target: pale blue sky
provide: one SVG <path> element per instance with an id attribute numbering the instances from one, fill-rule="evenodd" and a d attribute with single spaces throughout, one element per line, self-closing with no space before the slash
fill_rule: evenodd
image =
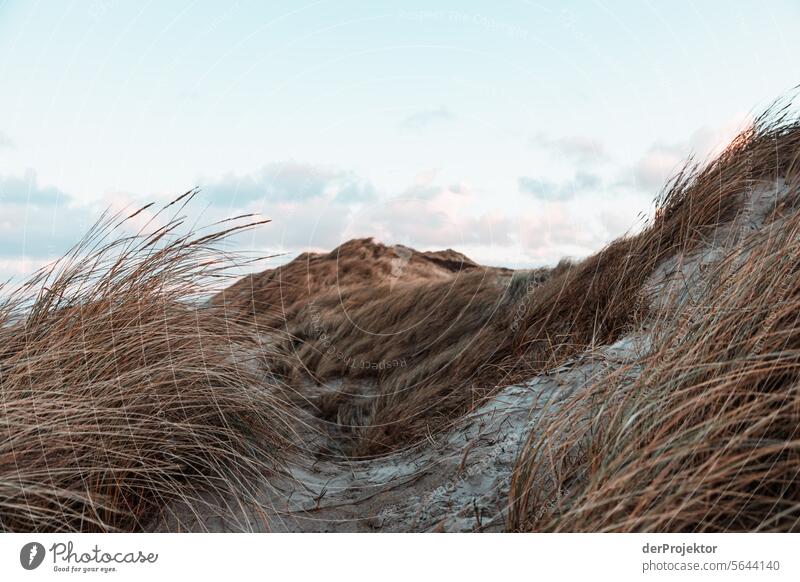
<path id="1" fill-rule="evenodd" d="M 421 248 L 454 247 L 485 263 L 538 266 L 566 255 L 583 256 L 626 231 L 648 207 L 665 175 L 691 150 L 705 155 L 748 119 L 748 114 L 800 83 L 794 62 L 800 53 L 800 9 L 796 2 L 363 2 L 131 2 L 110 0 L 21 2 L 0 0 L 0 276 L 19 276 L 59 253 L 107 206 L 169 197 L 198 185 L 204 188 L 202 207 L 208 220 L 243 210 L 258 210 L 275 222 L 238 243 L 248 249 L 291 252 L 329 248 L 350 237 L 368 235 Z"/>

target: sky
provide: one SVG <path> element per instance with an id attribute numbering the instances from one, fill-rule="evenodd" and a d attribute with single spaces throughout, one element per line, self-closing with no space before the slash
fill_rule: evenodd
<path id="1" fill-rule="evenodd" d="M 762 108 L 800 83 L 793 58 L 800 53 L 800 6 L 797 2 L 637 1 L 532 2 L 511 0 L 415 2 L 290 1 L 218 2 L 90 0 L 36 1 L 0 0 L 0 279 L 20 279 L 67 250 L 105 210 L 169 200 L 197 185 L 202 192 L 187 212 L 202 224 L 246 212 L 258 212 L 273 222 L 234 240 L 241 250 L 288 259 L 304 250 L 326 251 L 351 238 L 373 236 L 388 244 L 403 244 L 424 250 L 454 248 L 485 264 L 528 268 L 586 256 L 641 224 L 666 178 L 691 154 L 702 160 L 715 153 Z"/>

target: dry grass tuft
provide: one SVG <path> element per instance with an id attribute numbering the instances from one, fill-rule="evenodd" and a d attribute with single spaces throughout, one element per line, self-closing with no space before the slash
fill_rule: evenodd
<path id="1" fill-rule="evenodd" d="M 735 139 L 718 157 L 705 166 L 689 162 L 667 185 L 658 200 L 655 218 L 640 234 L 615 241 L 602 251 L 550 281 L 530 299 L 519 334 L 509 334 L 502 349 L 506 352 L 505 369 L 517 378 L 516 370 L 523 370 L 523 376 L 554 366 L 593 345 L 612 343 L 648 314 L 649 306 L 642 294 L 643 287 L 658 265 L 670 258 L 714 242 L 720 225 L 731 221 L 743 207 L 750 192 L 759 185 L 797 174 L 800 148 L 800 128 L 790 114 L 789 104 L 779 103 L 761 116 Z"/>
<path id="2" fill-rule="evenodd" d="M 3 297 L 0 309 L 0 531 L 137 531 L 178 498 L 196 508 L 223 492 L 244 501 L 252 491 L 251 483 L 279 470 L 288 444 L 287 419 L 269 376 L 259 371 L 258 360 L 264 358 L 248 329 L 224 319 L 219 311 L 193 305 L 206 282 L 224 274 L 230 263 L 215 247 L 227 235 L 260 223 L 244 216 L 244 222 L 219 224 L 211 233 L 182 233 L 181 208 L 194 196 L 191 191 L 165 208 L 136 235 L 122 234 L 146 208 L 127 217 L 105 216 L 70 254 Z M 164 212 L 176 211 L 162 226 L 154 226 Z"/>
<path id="3" fill-rule="evenodd" d="M 366 238 L 349 241 L 327 254 L 305 254 L 280 268 L 244 278 L 213 298 L 234 319 L 250 324 L 285 354 L 283 364 L 295 374 L 294 396 L 302 403 L 307 397 L 307 382 L 319 384 L 344 379 L 348 382 L 343 389 L 310 399 L 314 414 L 330 422 L 351 456 L 371 456 L 419 439 L 461 414 L 466 400 L 476 400 L 484 388 L 477 386 L 475 392 L 454 390 L 451 379 L 462 353 L 469 353 L 471 341 L 510 303 L 507 289 L 512 281 L 511 270 L 480 266 L 455 251 L 421 252 L 403 247 L 389 247 Z M 373 382 L 372 389 L 362 392 L 355 387 Z"/>
<path id="4" fill-rule="evenodd" d="M 578 393 L 559 413 L 543 419 L 523 450 L 511 483 L 510 529 L 556 531 L 797 531 L 800 524 L 800 489 L 796 483 L 800 464 L 800 329 L 797 324 L 800 305 L 800 216 L 796 208 L 800 195 L 800 122 L 780 107 L 764 115 L 705 170 L 679 174 L 653 227 L 639 236 L 641 248 L 648 253 L 660 248 L 689 252 L 695 245 L 711 243 L 715 233 L 706 228 L 727 222 L 760 187 L 785 189 L 784 201 L 773 208 L 765 227 L 746 236 L 708 273 L 705 284 L 684 301 L 648 315 L 654 346 L 649 356 Z M 628 291 L 621 296 L 633 306 L 635 296 Z"/>
<path id="5" fill-rule="evenodd" d="M 334 392 L 319 402 L 321 416 L 335 423 L 355 440 L 350 454 L 369 456 L 421 438 L 459 416 L 464 406 L 464 399 L 478 398 L 477 393 L 455 390 L 451 379 L 463 353 L 469 352 L 477 334 L 488 325 L 505 304 L 505 294 L 510 278 L 491 269 L 476 269 L 458 275 L 448 281 L 399 284 L 390 290 L 387 286 L 357 289 L 318 299 L 301 312 L 288 330 L 299 343 L 295 353 L 306 372 L 317 381 L 344 378 L 375 381 L 375 389 L 366 393 Z"/>

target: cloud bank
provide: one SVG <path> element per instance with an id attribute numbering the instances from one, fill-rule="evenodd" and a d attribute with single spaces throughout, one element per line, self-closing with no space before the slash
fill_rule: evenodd
<path id="1" fill-rule="evenodd" d="M 520 266 L 550 265 L 563 256 L 581 257 L 590 254 L 637 225 L 637 217 L 692 151 L 700 161 L 717 153 L 743 125 L 741 117 L 719 129 L 701 128 L 686 142 L 672 144 L 656 142 L 633 163 L 609 177 L 608 155 L 599 142 L 579 137 L 550 138 L 539 135 L 534 141 L 579 168 L 568 179 L 556 180 L 546 174 L 526 173 L 504 184 L 480 188 L 448 175 L 439 168 L 422 169 L 407 187 L 396 190 L 381 188 L 354 172 L 336 167 L 292 161 L 267 163 L 254 172 L 199 179 L 200 203 L 191 209 L 190 221 L 202 225 L 252 211 L 273 220 L 270 224 L 232 239 L 229 247 L 263 256 L 284 252 L 283 261 L 302 251 L 327 251 L 352 238 L 373 236 L 388 244 L 403 244 L 424 250 L 454 248 L 485 264 Z M 80 202 L 58 187 L 42 184 L 31 169 L 21 175 L 0 175 L 0 278 L 24 275 L 66 252 L 96 220 L 104 209 L 123 210 L 151 201 L 168 201 L 165 196 L 111 192 L 93 203 Z M 445 108 L 417 112 L 403 121 L 405 127 L 418 129 L 453 117 Z M 579 161 L 592 164 L 604 159 L 601 166 L 582 167 Z"/>

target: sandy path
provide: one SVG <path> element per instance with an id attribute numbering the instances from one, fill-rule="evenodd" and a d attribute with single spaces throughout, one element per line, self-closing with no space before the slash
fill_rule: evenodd
<path id="1" fill-rule="evenodd" d="M 430 439 L 410 449 L 367 461 L 328 460 L 321 451 L 336 444 L 319 438 L 319 420 L 308 416 L 309 428 L 304 436 L 307 453 L 293 462 L 290 478 L 271 482 L 261 493 L 258 506 L 240 507 L 229 504 L 223 510 L 196 515 L 186 507 L 176 507 L 174 516 L 155 529 L 174 530 L 178 519 L 182 529 L 197 531 L 358 532 L 385 531 L 502 531 L 504 526 L 510 476 L 520 447 L 541 416 L 558 409 L 559 404 L 576 392 L 589 386 L 611 370 L 636 359 L 645 347 L 641 336 L 630 336 L 614 344 L 574 359 L 555 370 L 535 377 L 523 384 L 508 386 L 477 410 L 461 419 L 451 432 Z"/>

